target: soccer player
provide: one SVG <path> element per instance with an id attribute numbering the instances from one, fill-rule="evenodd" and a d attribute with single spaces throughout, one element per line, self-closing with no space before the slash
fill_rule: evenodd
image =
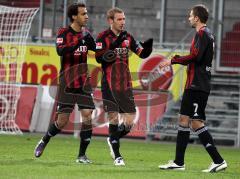
<path id="1" fill-rule="evenodd" d="M 60 28 L 56 40 L 56 49 L 61 61 L 61 68 L 59 80 L 58 96 L 57 98 L 58 102 L 57 111 L 57 120 L 49 126 L 49 128 L 47 132 L 39 142 L 35 149 L 35 157 L 40 157 L 42 154 L 51 137 L 52 137 L 59 133 L 64 127 L 68 122 L 70 114 L 73 110 L 76 102 L 81 113 L 82 117 L 82 123 L 80 135 L 80 145 L 79 154 L 76 162 L 82 163 L 86 164 L 91 162 L 87 157 L 85 153 L 88 145 L 89 145 L 92 134 L 92 129 L 91 116 L 92 112 L 95 107 L 91 94 L 91 88 L 88 74 L 87 61 L 87 56 L 88 50 L 95 51 L 95 42 L 93 38 L 89 32 L 85 27 L 88 20 L 88 16 L 87 11 L 85 4 L 81 3 L 74 3 L 68 7 L 68 17 L 71 22 L 70 26 L 65 28 Z"/>
<path id="2" fill-rule="evenodd" d="M 175 160 L 168 163 L 168 164 L 159 166 L 160 169 L 185 170 L 184 157 L 187 146 L 189 139 L 190 132 L 190 128 L 197 134 L 201 142 L 205 148 L 212 159 L 213 163 L 209 167 L 208 169 L 203 170 L 203 172 L 217 172 L 223 170 L 227 168 L 227 163 L 222 157 L 217 150 L 216 146 L 214 144 L 213 139 L 207 128 L 204 124 L 206 118 L 205 115 L 205 109 L 210 91 L 210 87 L 211 69 L 213 57 L 214 49 L 214 39 L 212 34 L 206 24 L 208 17 L 208 12 L 207 8 L 203 5 L 195 5 L 191 10 L 189 16 L 189 21 L 191 25 L 196 31 L 195 37 L 193 38 L 191 47 L 189 55 L 183 56 L 175 55 L 171 60 L 161 63 L 160 66 L 163 67 L 169 65 L 178 64 L 187 65 L 187 80 L 185 88 L 182 99 L 179 120 L 179 124 L 177 136 Z"/>
<path id="3" fill-rule="evenodd" d="M 149 39 L 141 44 L 134 39 L 132 35 L 125 30 L 125 15 L 122 9 L 117 8 L 113 8 L 107 11 L 107 20 L 110 26 L 110 28 L 100 33 L 99 34 L 96 41 L 96 59 L 98 63 L 101 63 L 103 76 L 101 83 L 101 87 L 104 109 L 108 113 L 109 127 L 109 137 L 107 141 L 110 148 L 112 158 L 114 159 L 114 165 L 119 166 L 125 165 L 123 158 L 119 152 L 120 144 L 120 138 L 121 138 L 129 133 L 133 125 L 133 121 L 135 117 L 136 110 L 132 90 L 131 76 L 129 72 L 128 61 L 130 55 L 129 50 L 130 50 L 136 54 L 141 58 L 146 58 L 150 55 L 152 51 L 153 39 Z M 123 120 L 123 123 L 119 124 L 119 113 Z"/>

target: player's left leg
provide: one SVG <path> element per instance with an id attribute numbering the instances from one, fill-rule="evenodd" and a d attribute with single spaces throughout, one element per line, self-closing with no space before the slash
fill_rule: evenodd
<path id="1" fill-rule="evenodd" d="M 185 170 L 185 166 L 184 159 L 185 153 L 189 140 L 190 133 L 189 122 L 189 116 L 180 114 L 182 115 L 179 115 L 179 123 L 177 135 L 176 145 L 175 156 L 175 160 L 170 160 L 167 164 L 161 165 L 159 165 L 160 170 L 161 169 L 168 170 Z M 183 110 L 182 111 L 183 113 Z"/>
<path id="2" fill-rule="evenodd" d="M 88 90 L 84 88 L 81 88 L 76 91 L 76 99 L 78 106 L 79 109 L 81 113 L 82 118 L 82 122 L 80 134 L 80 142 L 79 153 L 76 162 L 81 163 L 87 164 L 92 162 L 87 158 L 86 153 L 87 148 L 90 143 L 92 135 L 92 113 L 95 108 L 91 92 L 92 92 L 90 88 L 88 88 Z"/>
<path id="3" fill-rule="evenodd" d="M 120 124 L 118 129 L 120 133 L 119 138 L 121 138 L 127 135 L 131 130 L 133 128 L 134 120 L 136 116 L 136 108 L 132 91 L 130 88 L 129 90 L 122 92 L 121 92 L 118 94 L 117 95 L 118 100 L 117 100 L 119 105 L 121 117 L 123 122 Z"/>
<path id="4" fill-rule="evenodd" d="M 205 172 L 217 172 L 223 170 L 227 168 L 227 164 L 221 156 L 217 150 L 217 148 L 215 147 L 213 139 L 207 128 L 204 124 L 204 122 L 206 119 L 205 113 L 205 109 L 207 104 L 208 96 L 209 94 L 200 91 L 196 91 L 195 93 L 194 91 L 194 97 L 193 101 L 194 113 L 193 113 L 190 125 L 193 130 L 198 136 L 201 142 L 207 151 L 211 158 L 212 158 L 213 162 L 209 168 L 205 170 L 202 171 Z"/>
<path id="5" fill-rule="evenodd" d="M 190 131 L 189 124 L 190 116 L 192 116 L 192 110 L 193 112 L 192 105 L 192 92 L 188 90 L 185 90 L 183 94 L 182 100 L 181 103 L 180 113 L 178 121 L 178 128 L 176 144 L 175 156 L 175 160 L 171 160 L 166 164 L 157 166 L 161 169 L 168 170 L 179 170 L 184 171 L 185 169 L 184 158 L 186 149 L 189 141 Z"/>
<path id="6" fill-rule="evenodd" d="M 89 163 L 93 163 L 87 158 L 86 153 L 87 148 L 90 143 L 92 135 L 92 116 L 91 118 L 92 112 L 94 110 L 90 109 L 81 109 L 82 122 L 80 136 L 80 144 L 78 157 L 76 161 L 77 162 L 86 164 Z"/>
<path id="7" fill-rule="evenodd" d="M 131 130 L 133 128 L 135 116 L 136 116 L 136 113 L 121 113 L 121 117 L 123 122 L 119 125 L 118 129 L 120 132 L 119 138 L 121 138 L 127 135 Z"/>
<path id="8" fill-rule="evenodd" d="M 202 171 L 205 172 L 217 172 L 223 170 L 227 168 L 227 164 L 226 162 L 219 153 L 215 145 L 212 137 L 207 128 L 204 124 L 203 121 L 194 119 L 196 120 L 191 121 L 191 126 L 194 131 L 198 136 L 201 142 L 207 151 L 211 158 L 212 158 L 213 162 L 209 167 L 208 169 Z"/>

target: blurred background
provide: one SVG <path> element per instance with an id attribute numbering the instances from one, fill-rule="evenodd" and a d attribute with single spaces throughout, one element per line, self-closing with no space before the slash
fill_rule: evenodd
<path id="1" fill-rule="evenodd" d="M 1 5 L 7 5 L 15 7 L 38 7 L 40 8 L 39 12 L 33 22 L 28 41 L 30 42 L 53 43 L 58 28 L 65 26 L 69 23 L 66 17 L 66 9 L 68 5 L 74 2 L 83 2 L 87 5 L 89 16 L 89 20 L 88 27 L 95 38 L 97 33 L 107 28 L 106 17 L 106 11 L 112 7 L 117 6 L 123 9 L 126 14 L 126 26 L 128 31 L 132 33 L 134 37 L 139 40 L 144 40 L 152 36 L 156 45 L 160 48 L 171 48 L 181 41 L 183 37 L 187 35 L 190 30 L 188 20 L 189 9 L 194 5 L 202 3 L 206 5 L 209 9 L 209 15 L 208 25 L 215 35 L 216 39 L 216 54 L 217 66 L 220 67 L 221 71 L 226 70 L 224 67 L 239 67 L 240 63 L 238 59 L 240 55 L 237 48 L 239 45 L 240 17 L 239 10 L 240 2 L 237 0 L 203 0 L 199 1 L 195 0 L 147 0 L 133 0 L 129 1 L 125 0 L 82 0 L 78 1 L 70 0 L 23 0 L 19 1 L 0 0 Z M 192 35 L 188 35 L 181 45 L 184 47 L 188 46 L 191 41 Z M 240 71 L 237 69 L 230 69 L 233 71 Z"/>

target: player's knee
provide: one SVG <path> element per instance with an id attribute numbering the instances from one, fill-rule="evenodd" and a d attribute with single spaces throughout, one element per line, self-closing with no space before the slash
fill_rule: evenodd
<path id="1" fill-rule="evenodd" d="M 69 115 L 65 114 L 59 114 L 58 118 L 56 122 L 58 128 L 60 129 L 64 128 L 67 124 L 69 119 Z"/>
<path id="2" fill-rule="evenodd" d="M 134 118 L 132 117 L 127 117 L 129 118 L 125 118 L 124 121 L 125 129 L 126 131 L 130 131 L 132 128 L 134 124 Z"/>
<path id="3" fill-rule="evenodd" d="M 126 129 L 128 129 L 130 131 L 133 126 L 134 122 L 133 124 L 133 120 L 126 120 L 124 123 Z"/>
<path id="4" fill-rule="evenodd" d="M 133 127 L 133 124 L 128 124 L 126 125 L 125 126 L 125 130 L 129 132 L 130 132 Z"/>
<path id="5" fill-rule="evenodd" d="M 189 127 L 189 117 L 184 115 L 180 115 L 179 120 L 179 125 L 183 126 L 184 127 Z"/>
<path id="6" fill-rule="evenodd" d="M 118 124 L 118 113 L 116 112 L 110 112 L 109 111 L 108 116 L 109 123 L 114 124 Z"/>
<path id="7" fill-rule="evenodd" d="M 204 126 L 204 123 L 200 120 L 191 120 L 191 121 L 190 125 L 193 130 L 195 131 L 200 128 Z"/>
<path id="8" fill-rule="evenodd" d="M 92 112 L 94 110 L 88 109 L 83 109 L 82 111 L 81 109 L 81 114 L 83 118 L 91 118 Z"/>

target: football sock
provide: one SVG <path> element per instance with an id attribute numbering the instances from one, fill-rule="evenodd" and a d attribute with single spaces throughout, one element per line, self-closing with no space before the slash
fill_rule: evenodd
<path id="1" fill-rule="evenodd" d="M 182 165 L 180 166 L 184 165 L 184 161 L 185 151 L 187 147 L 189 140 L 190 132 L 190 128 L 188 127 L 186 127 L 179 125 L 178 130 L 176 145 L 176 151 L 174 163 L 178 164 L 176 165 Z"/>
<path id="2" fill-rule="evenodd" d="M 79 155 L 77 156 L 81 157 L 79 156 L 84 156 L 87 148 L 91 140 L 92 132 L 92 126 L 90 125 L 82 125 L 81 131 L 80 134 L 80 142 Z"/>
<path id="3" fill-rule="evenodd" d="M 121 155 L 119 151 L 120 145 L 119 136 L 120 134 L 118 130 L 118 125 L 113 124 L 109 124 L 109 132 L 110 142 L 112 146 L 115 157 L 116 158 L 121 157 Z"/>
<path id="4" fill-rule="evenodd" d="M 223 162 L 223 159 L 218 152 L 216 147 L 214 146 L 214 142 L 212 137 L 211 134 L 210 134 L 205 126 L 204 126 L 200 128 L 195 131 L 198 135 L 201 142 L 209 154 L 215 164 L 219 164 Z"/>
<path id="5" fill-rule="evenodd" d="M 118 131 L 120 132 L 119 137 L 120 138 L 121 138 L 128 134 L 130 131 L 132 127 L 126 127 L 123 122 L 120 126 L 119 124 Z"/>
<path id="6" fill-rule="evenodd" d="M 41 139 L 46 143 L 48 143 L 51 137 L 55 136 L 57 134 L 61 131 L 57 126 L 56 122 L 55 122 L 50 125 L 48 130 L 44 137 Z"/>

